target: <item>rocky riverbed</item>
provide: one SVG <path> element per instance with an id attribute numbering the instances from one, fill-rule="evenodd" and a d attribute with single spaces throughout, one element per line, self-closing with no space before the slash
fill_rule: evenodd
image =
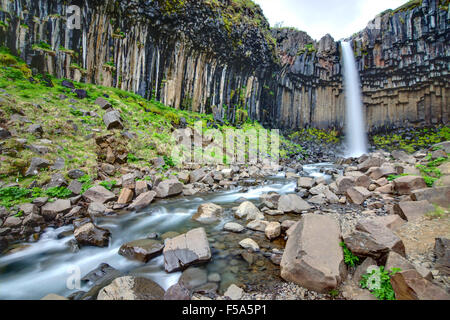
<path id="1" fill-rule="evenodd" d="M 23 206 L 24 216 L 6 216 L 1 231 L 19 235 L 28 222 L 53 217 L 54 223 L 46 223 L 44 233 L 34 233 L 28 241 L 10 244 L 8 250 L 0 258 L 0 298 L 5 299 L 23 298 L 38 299 L 51 294 L 46 298 L 93 299 L 281 299 L 319 300 L 324 299 L 376 299 L 368 290 L 360 289 L 359 280 L 371 264 L 402 269 L 392 280 L 393 288 L 399 299 L 447 299 L 449 291 L 449 251 L 450 221 L 448 214 L 450 188 L 447 153 L 450 146 L 448 142 L 411 155 L 401 152 L 377 152 L 354 159 L 339 159 L 335 163 L 301 164 L 295 161 L 282 163 L 279 167 L 245 166 L 191 168 L 180 171 L 165 180 L 146 182 L 144 173 L 124 167 L 119 187 L 110 191 L 99 185 L 90 189 L 79 197 L 51 202 L 42 199 Z M 439 169 L 442 174 L 432 187 L 428 186 L 415 165 L 425 165 L 441 158 Z M 361 262 L 353 267 L 345 263 L 342 242 Z M 80 287 L 70 285 L 71 276 L 79 274 L 81 280 Z"/>

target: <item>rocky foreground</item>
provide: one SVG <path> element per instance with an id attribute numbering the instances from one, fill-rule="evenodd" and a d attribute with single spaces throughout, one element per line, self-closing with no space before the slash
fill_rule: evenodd
<path id="1" fill-rule="evenodd" d="M 166 291 L 149 279 L 122 274 L 105 263 L 82 279 L 95 284 L 89 292 L 75 292 L 70 299 L 98 299 L 102 300 L 145 299 L 187 300 L 192 299 L 329 299 L 376 300 L 369 290 L 361 288 L 360 280 L 374 266 L 383 266 L 387 270 L 398 270 L 388 279 L 398 300 L 450 300 L 450 253 L 449 249 L 450 223 L 448 209 L 450 204 L 449 161 L 450 142 L 445 142 L 411 155 L 401 151 L 372 153 L 356 159 L 340 159 L 333 170 L 327 170 L 332 179 L 307 177 L 301 165 L 292 163 L 280 168 L 286 171 L 286 178 L 297 180 L 296 193 L 284 195 L 274 193 L 264 194 L 257 205 L 243 198 L 232 210 L 236 221 L 225 223 L 222 234 L 244 234 L 244 238 L 238 244 L 241 249 L 237 254 L 251 266 L 264 265 L 264 259 L 279 269 L 280 281 L 263 284 L 256 289 L 232 284 L 220 293 L 221 274 L 209 273 L 200 266 L 212 260 L 219 244 L 211 244 L 203 226 L 218 224 L 223 219 L 225 209 L 213 203 L 203 203 L 192 217 L 200 226 L 185 233 L 150 234 L 147 238 L 123 244 L 118 253 L 130 259 L 146 263 L 163 254 L 166 273 L 182 271 L 179 282 Z M 137 180 L 139 172 L 128 173 L 121 178 L 121 193 L 117 195 L 100 186 L 89 189 L 83 196 L 62 202 L 45 203 L 44 198 L 27 205 L 24 217 L 7 217 L 2 227 L 17 230 L 28 224 L 32 217 L 46 218 L 53 217 L 56 221 L 73 222 L 76 246 L 108 246 L 110 232 L 95 225 L 95 216 L 109 214 L 119 209 L 135 210 L 150 205 L 155 199 L 215 190 L 228 185 L 240 185 L 252 178 L 254 183 L 262 183 L 264 177 L 274 173 L 270 168 L 251 166 L 211 169 L 203 168 L 181 172 L 175 177 L 149 185 Z M 416 165 L 425 165 L 439 158 L 441 177 L 429 188 Z M 348 260 L 349 256 L 358 257 L 358 262 L 352 265 Z M 73 213 L 82 211 L 87 207 L 82 217 Z M 50 294 L 47 299 L 58 298 Z"/>

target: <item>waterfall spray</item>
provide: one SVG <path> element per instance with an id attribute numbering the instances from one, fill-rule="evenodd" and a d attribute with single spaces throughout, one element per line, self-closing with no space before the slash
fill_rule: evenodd
<path id="1" fill-rule="evenodd" d="M 346 140 L 347 148 L 346 152 L 348 157 L 358 157 L 366 153 L 367 153 L 367 136 L 363 108 L 362 97 L 359 74 L 351 44 L 348 42 L 342 42 L 344 65 L 344 73 L 346 105 Z"/>

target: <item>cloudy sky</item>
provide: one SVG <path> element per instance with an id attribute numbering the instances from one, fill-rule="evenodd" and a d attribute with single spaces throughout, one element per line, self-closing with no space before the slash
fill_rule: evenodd
<path id="1" fill-rule="evenodd" d="M 272 27 L 276 23 L 283 22 L 283 26 L 295 27 L 306 32 L 317 41 L 328 32 L 337 40 L 351 36 L 352 34 L 365 28 L 368 22 L 374 18 L 377 14 L 387 9 L 395 9 L 408 1 L 406 0 L 253 0 L 260 5 L 269 21 Z"/>

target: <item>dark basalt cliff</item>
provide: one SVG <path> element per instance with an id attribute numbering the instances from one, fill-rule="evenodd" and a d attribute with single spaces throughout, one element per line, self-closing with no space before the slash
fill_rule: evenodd
<path id="1" fill-rule="evenodd" d="M 249 1 L 221 0 L 183 1 L 177 0 L 77 1 L 13 0 L 2 2 L 0 33 L 0 42 L 18 54 L 38 72 L 48 72 L 59 77 L 117 87 L 138 93 L 147 98 L 154 96 L 166 105 L 201 112 L 214 113 L 217 119 L 240 120 L 247 116 L 274 127 L 293 129 L 307 126 L 343 128 L 345 110 L 340 53 L 340 44 L 328 35 L 316 42 L 303 32 L 289 29 L 270 29 L 259 7 Z M 405 6 L 396 12 L 389 11 L 379 15 L 363 30 L 352 37 L 362 80 L 368 125 L 371 130 L 385 127 L 400 126 L 407 122 L 418 124 L 447 123 L 449 110 L 450 32 L 450 12 L 436 0 L 423 0 L 421 4 Z M 67 7 L 71 4 L 81 7 L 81 29 L 67 29 Z"/>

